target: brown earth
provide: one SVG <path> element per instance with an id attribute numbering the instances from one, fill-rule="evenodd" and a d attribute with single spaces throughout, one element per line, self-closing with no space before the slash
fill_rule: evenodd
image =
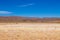
<path id="1" fill-rule="evenodd" d="M 30 23 L 36 23 L 34 22 L 39 23 L 60 23 L 60 18 L 55 18 L 57 17 L 53 18 L 55 17 L 51 18 L 42 18 L 30 17 L 25 17 L 13 16 L 0 16 L 0 23 L 21 23 L 22 22 L 27 23 L 25 22 Z"/>

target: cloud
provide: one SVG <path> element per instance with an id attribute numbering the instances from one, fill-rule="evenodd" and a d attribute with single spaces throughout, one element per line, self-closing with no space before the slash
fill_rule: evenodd
<path id="1" fill-rule="evenodd" d="M 10 14 L 14 12 L 4 11 L 0 11 L 0 14 Z"/>
<path id="2" fill-rule="evenodd" d="M 34 3 L 29 3 L 31 4 L 21 5 L 18 7 L 25 7 L 34 5 Z"/>

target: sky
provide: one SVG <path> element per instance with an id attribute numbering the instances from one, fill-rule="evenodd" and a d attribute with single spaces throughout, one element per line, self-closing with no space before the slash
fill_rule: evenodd
<path id="1" fill-rule="evenodd" d="M 60 0 L 0 0 L 0 16 L 19 16 L 32 17 L 60 17 Z"/>

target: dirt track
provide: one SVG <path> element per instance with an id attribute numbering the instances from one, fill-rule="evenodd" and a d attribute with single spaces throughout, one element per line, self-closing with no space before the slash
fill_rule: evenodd
<path id="1" fill-rule="evenodd" d="M 60 24 L 52 23 L 54 24 L 50 23 L 20 23 L 16 24 L 0 24 L 0 40 L 60 40 Z"/>

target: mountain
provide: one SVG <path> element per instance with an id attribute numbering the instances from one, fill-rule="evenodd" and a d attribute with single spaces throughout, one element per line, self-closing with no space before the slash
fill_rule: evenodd
<path id="1" fill-rule="evenodd" d="M 0 16 L 0 23 L 9 23 L 14 22 L 12 23 L 16 23 L 20 22 L 18 23 L 23 22 L 31 22 L 34 23 L 32 22 L 44 23 L 60 23 L 60 18 L 40 18 L 30 17 L 26 17 L 14 16 Z"/>

